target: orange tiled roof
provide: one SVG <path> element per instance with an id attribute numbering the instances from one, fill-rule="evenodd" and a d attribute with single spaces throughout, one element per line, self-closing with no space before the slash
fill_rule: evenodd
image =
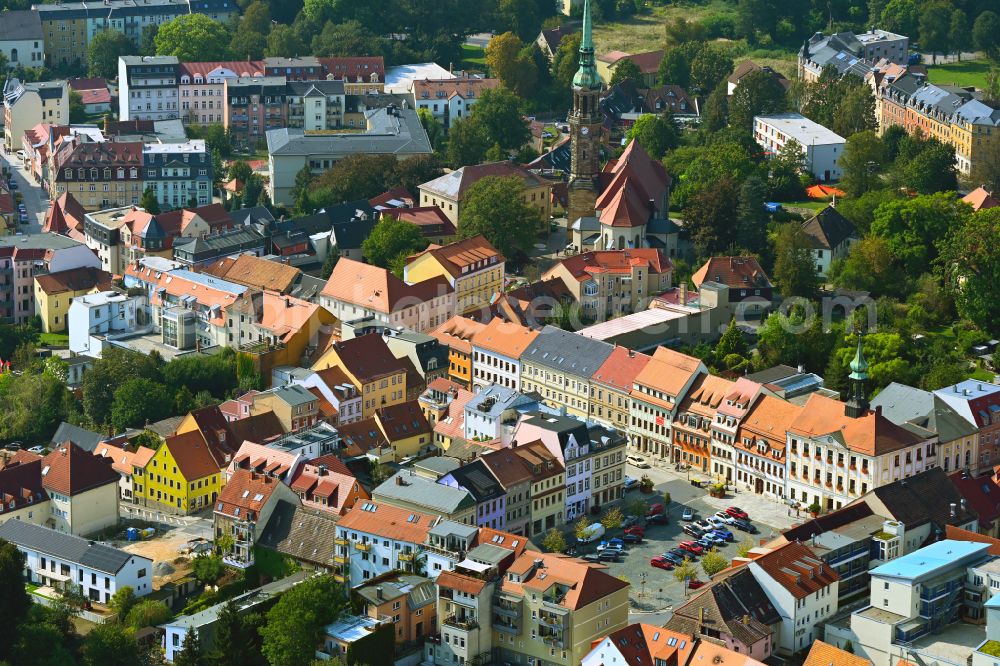
<path id="1" fill-rule="evenodd" d="M 242 254 L 236 257 L 226 257 L 206 267 L 203 272 L 222 278 L 228 281 L 254 288 L 273 291 L 280 293 L 287 293 L 301 274 L 300 270 L 289 265 L 257 257 L 251 254 Z"/>
<path id="2" fill-rule="evenodd" d="M 700 369 L 700 360 L 663 347 L 658 347 L 655 351 L 652 358 L 638 374 L 635 379 L 635 383 L 645 385 L 664 392 L 676 398 L 692 375 Z"/>
<path id="3" fill-rule="evenodd" d="M 405 307 L 412 307 L 418 302 L 426 302 L 455 291 L 444 277 L 436 277 L 410 286 L 385 269 L 346 258 L 342 258 L 337 264 L 321 294 L 327 297 L 387 314 L 395 312 L 401 304 Z"/>
<path id="4" fill-rule="evenodd" d="M 457 590 L 466 594 L 477 595 L 481 593 L 485 587 L 486 581 L 468 576 L 462 575 L 453 571 L 442 571 L 437 578 L 436 583 L 439 587 Z"/>
<path id="5" fill-rule="evenodd" d="M 591 279 L 594 274 L 631 274 L 633 266 L 647 267 L 649 272 L 656 274 L 672 271 L 672 263 L 661 250 L 652 248 L 637 248 L 639 249 L 590 251 L 564 259 L 560 262 L 578 281 L 582 282 Z M 545 275 L 551 275 L 552 268 Z"/>
<path id="6" fill-rule="evenodd" d="M 784 450 L 786 442 L 786 432 L 802 411 L 802 407 L 778 398 L 767 395 L 763 395 L 747 413 L 740 426 L 736 441 L 741 442 L 743 437 L 748 437 L 752 439 L 765 438 L 772 449 Z"/>
<path id="7" fill-rule="evenodd" d="M 838 434 L 850 449 L 866 455 L 880 455 L 918 444 L 925 440 L 921 436 L 893 423 L 881 415 L 880 410 L 870 411 L 866 415 L 856 418 L 849 418 L 844 411 L 844 403 L 822 395 L 815 393 L 810 395 L 804 407 L 789 427 L 788 431 L 808 436 L 819 436 L 833 434 Z"/>
<path id="8" fill-rule="evenodd" d="M 374 535 L 384 538 L 416 544 L 421 544 L 425 542 L 429 530 L 436 520 L 434 516 L 396 507 L 388 504 L 367 501 L 357 504 L 339 521 L 338 527 Z M 365 506 L 374 508 L 366 511 Z"/>
<path id="9" fill-rule="evenodd" d="M 221 468 L 212 455 L 204 439 L 199 431 L 195 430 L 186 433 L 172 435 L 166 438 L 163 446 L 167 446 L 170 453 L 173 457 L 183 477 L 189 482 L 219 473 Z"/>
<path id="10" fill-rule="evenodd" d="M 428 333 L 442 344 L 463 353 L 472 354 L 472 342 L 475 335 L 486 327 L 486 324 L 458 315 L 456 315 Z"/>
<path id="11" fill-rule="evenodd" d="M 651 359 L 648 355 L 633 351 L 625 347 L 616 346 L 612 353 L 598 369 L 592 377 L 592 381 L 606 385 L 618 390 L 629 392 L 637 375 L 644 369 Z"/>
<path id="12" fill-rule="evenodd" d="M 1000 206 L 1000 199 L 995 197 L 983 187 L 978 187 L 962 198 L 962 201 L 971 205 L 974 211 L 992 208 Z"/>
<path id="13" fill-rule="evenodd" d="M 696 272 L 692 276 L 692 281 L 698 289 L 703 282 L 710 281 L 718 282 L 731 288 L 766 288 L 772 286 L 768 277 L 764 272 L 755 258 L 747 256 L 712 257 Z"/>
<path id="14" fill-rule="evenodd" d="M 507 571 L 521 577 L 521 583 L 505 578 L 501 583 L 501 590 L 520 596 L 524 594 L 526 589 L 540 594 L 557 584 L 570 588 L 558 605 L 573 610 L 583 608 L 603 599 L 614 593 L 629 587 L 628 583 L 608 574 L 605 566 L 592 564 L 579 559 L 552 553 L 525 552 L 511 566 Z M 535 560 L 542 560 L 541 567 L 535 569 Z"/>
<path id="15" fill-rule="evenodd" d="M 429 254 L 435 257 L 442 267 L 446 269 L 453 278 L 457 278 L 472 270 L 479 270 L 493 266 L 505 260 L 499 252 L 484 236 L 478 235 L 442 246 L 432 245 L 425 250 L 407 258 L 407 263 L 411 263 L 424 254 Z"/>
<path id="16" fill-rule="evenodd" d="M 283 482 L 275 477 L 258 474 L 249 470 L 238 469 L 233 474 L 221 491 L 217 499 L 214 509 L 216 513 L 243 518 L 253 515 L 258 516 L 262 508 L 267 504 L 277 485 Z"/>
<path id="17" fill-rule="evenodd" d="M 872 661 L 853 654 L 822 641 L 814 641 L 803 666 L 872 666 Z"/>
<path id="18" fill-rule="evenodd" d="M 839 580 L 837 573 L 827 564 L 819 558 L 806 545 L 796 542 L 792 542 L 780 546 L 756 558 L 752 562 L 760 567 L 773 579 L 780 584 L 797 599 L 802 599 Z"/>
<path id="19" fill-rule="evenodd" d="M 121 475 L 113 468 L 110 460 L 92 454 L 70 442 L 63 442 L 42 459 L 42 483 L 45 488 L 64 495 L 71 496 L 112 483 L 117 483 Z"/>
<path id="20" fill-rule="evenodd" d="M 538 331 L 533 330 L 516 323 L 507 322 L 499 318 L 494 318 L 482 329 L 475 333 L 472 340 L 473 346 L 482 348 L 518 360 L 524 351 L 534 340 L 539 335 Z"/>

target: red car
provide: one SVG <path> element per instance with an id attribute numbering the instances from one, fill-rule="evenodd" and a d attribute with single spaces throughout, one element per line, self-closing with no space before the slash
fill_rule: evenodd
<path id="1" fill-rule="evenodd" d="M 749 518 L 748 514 L 740 508 L 734 506 L 726 509 L 726 513 L 732 517 L 741 519 L 748 520 Z"/>
<path id="2" fill-rule="evenodd" d="M 645 537 L 645 529 L 641 526 L 636 525 L 627 528 L 624 530 L 624 534 L 629 535 L 635 535 L 641 537 Z"/>
<path id="3" fill-rule="evenodd" d="M 656 556 L 650 560 L 650 565 L 655 568 L 659 568 L 665 570 L 671 570 L 674 568 L 674 564 L 669 560 L 661 556 Z"/>
<path id="4" fill-rule="evenodd" d="M 693 580 L 689 580 L 687 584 L 688 589 L 697 589 L 703 587 L 707 582 L 695 579 Z"/>
<path id="5" fill-rule="evenodd" d="M 687 551 L 696 555 L 700 555 L 704 553 L 704 549 L 701 545 L 696 543 L 692 541 L 679 542 L 678 547 L 681 549 Z"/>

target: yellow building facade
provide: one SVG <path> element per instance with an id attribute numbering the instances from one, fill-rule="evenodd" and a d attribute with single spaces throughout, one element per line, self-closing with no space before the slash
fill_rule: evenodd
<path id="1" fill-rule="evenodd" d="M 492 296 L 503 291 L 505 272 L 505 259 L 484 236 L 479 235 L 443 246 L 432 245 L 426 250 L 409 258 L 404 269 L 404 280 L 411 284 L 439 277 L 445 278 L 456 291 L 456 315 L 474 315 L 490 307 Z"/>
<path id="2" fill-rule="evenodd" d="M 35 276 L 33 293 L 35 312 L 41 319 L 43 333 L 58 333 L 66 330 L 68 312 L 72 299 L 78 296 L 82 296 L 111 288 L 111 275 L 97 268 L 81 268 Z"/>
<path id="3" fill-rule="evenodd" d="M 166 438 L 144 469 L 136 468 L 133 474 L 133 492 L 136 503 L 176 514 L 189 514 L 211 506 L 225 483 L 225 475 L 212 456 L 200 432 L 193 430 L 182 434 L 177 434 Z"/>
<path id="4" fill-rule="evenodd" d="M 372 417 L 378 409 L 406 402 L 406 372 L 404 367 L 393 355 L 380 335 L 370 334 L 334 343 L 328 348 L 313 366 L 313 370 L 319 371 L 334 367 L 341 369 L 349 378 L 352 384 L 362 397 L 362 418 Z"/>

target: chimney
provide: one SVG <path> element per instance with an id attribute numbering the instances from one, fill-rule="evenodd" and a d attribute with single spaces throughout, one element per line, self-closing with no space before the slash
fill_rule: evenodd
<path id="1" fill-rule="evenodd" d="M 687 300 L 688 290 L 687 281 L 683 280 L 679 287 L 679 305 L 686 305 Z"/>
<path id="2" fill-rule="evenodd" d="M 957 507 L 956 503 L 952 502 L 951 504 L 950 502 L 950 517 L 952 518 L 956 518 L 957 516 L 957 511 L 956 507 Z"/>
<path id="3" fill-rule="evenodd" d="M 960 499 L 960 506 L 964 512 L 967 508 L 967 502 L 965 498 Z"/>
<path id="4" fill-rule="evenodd" d="M 377 599 L 381 600 L 384 598 L 383 593 L 383 589 L 381 586 L 377 586 L 375 590 Z"/>
<path id="5" fill-rule="evenodd" d="M 327 473 L 328 469 L 326 464 L 320 464 L 317 469 L 318 476 L 325 476 Z"/>
<path id="6" fill-rule="evenodd" d="M 404 484 L 402 477 L 398 476 L 396 478 L 396 485 L 399 486 L 403 486 Z M 953 507 L 954 509 L 954 505 L 952 505 Z M 954 511 L 953 514 L 954 516 Z"/>

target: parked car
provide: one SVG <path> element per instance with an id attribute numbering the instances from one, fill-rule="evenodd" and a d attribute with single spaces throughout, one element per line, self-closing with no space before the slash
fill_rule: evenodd
<path id="1" fill-rule="evenodd" d="M 632 465 L 641 469 L 646 469 L 651 468 L 647 460 L 641 456 L 635 455 L 627 455 L 626 458 L 627 463 Z"/>
<path id="2" fill-rule="evenodd" d="M 623 539 L 617 537 L 609 540 L 602 540 L 597 547 L 598 552 L 606 550 L 624 550 L 624 543 Z"/>
<path id="3" fill-rule="evenodd" d="M 655 568 L 666 570 L 672 570 L 674 567 L 674 563 L 668 559 L 663 556 L 655 556 L 650 561 L 650 565 Z"/>
<path id="4" fill-rule="evenodd" d="M 718 518 L 725 524 L 733 525 L 737 519 L 723 511 L 720 511 L 713 515 Z"/>
<path id="5" fill-rule="evenodd" d="M 650 505 L 647 511 L 647 515 L 657 514 L 661 514 L 665 512 L 665 506 L 661 503 L 655 503 Z"/>
<path id="6" fill-rule="evenodd" d="M 750 521 L 742 519 L 737 519 L 733 526 L 740 530 L 752 534 L 757 534 L 758 530 Z"/>
<path id="7" fill-rule="evenodd" d="M 640 533 L 626 533 L 623 538 L 624 543 L 640 543 L 644 540 L 644 535 Z"/>
<path id="8" fill-rule="evenodd" d="M 737 518 L 745 520 L 749 520 L 749 515 L 744 511 L 738 507 L 732 506 L 727 508 L 725 512 L 731 516 Z"/>
<path id="9" fill-rule="evenodd" d="M 649 515 L 646 518 L 647 523 L 660 524 L 669 524 L 669 517 L 664 513 L 655 514 Z"/>
<path id="10" fill-rule="evenodd" d="M 609 550 L 606 550 L 599 553 L 598 554 L 599 561 L 604 562 L 620 562 L 623 552 L 613 549 Z"/>
<path id="11" fill-rule="evenodd" d="M 38 445 L 28 448 L 28 452 L 36 454 L 41 454 L 43 453 L 45 449 L 43 446 Z"/>
<path id="12" fill-rule="evenodd" d="M 727 524 L 715 515 L 710 515 L 705 520 L 714 527 L 723 527 Z"/>
<path id="13" fill-rule="evenodd" d="M 694 541 L 707 550 L 714 548 L 718 545 L 708 534 Z"/>
<path id="14" fill-rule="evenodd" d="M 662 557 L 676 565 L 682 564 L 685 560 L 690 558 L 683 555 L 679 555 L 671 551 L 669 551 L 662 554 Z"/>
<path id="15" fill-rule="evenodd" d="M 591 543 L 600 540 L 605 534 L 605 528 L 601 523 L 597 522 L 590 525 L 588 529 L 589 534 L 585 538 L 579 540 L 584 543 Z"/>
<path id="16" fill-rule="evenodd" d="M 682 530 L 686 533 L 693 537 L 698 538 L 702 537 L 707 532 L 694 524 L 690 524 L 683 526 Z"/>
<path id="17" fill-rule="evenodd" d="M 692 524 L 697 527 L 704 531 L 711 531 L 715 526 L 711 523 L 704 519 L 702 520 L 694 521 Z"/>
<path id="18" fill-rule="evenodd" d="M 11 191 L 15 191 L 18 190 L 18 186 L 16 182 L 12 179 L 8 182 L 8 186 Z"/>
<path id="19" fill-rule="evenodd" d="M 689 551 L 684 550 L 679 548 L 674 548 L 667 552 L 683 559 L 696 560 L 697 556 Z"/>
<path id="20" fill-rule="evenodd" d="M 682 520 L 690 522 L 695 520 L 695 515 L 693 510 L 689 507 L 684 507 L 681 518 Z"/>
<path id="21" fill-rule="evenodd" d="M 598 554 L 584 554 L 581 559 L 588 562 L 599 562 L 602 560 Z"/>
<path id="22" fill-rule="evenodd" d="M 622 526 L 626 530 L 631 527 L 638 526 L 642 525 L 643 518 L 639 516 L 629 515 L 623 519 Z"/>
<path id="23" fill-rule="evenodd" d="M 639 483 L 638 480 L 628 476 L 624 477 L 624 490 L 628 491 L 638 487 Z"/>
<path id="24" fill-rule="evenodd" d="M 645 528 L 640 525 L 634 525 L 625 529 L 624 532 L 625 535 L 634 534 L 641 536 L 645 536 Z"/>
<path id="25" fill-rule="evenodd" d="M 698 589 L 706 585 L 707 582 L 696 579 L 687 581 L 687 585 L 688 589 Z"/>
<path id="26" fill-rule="evenodd" d="M 723 528 L 717 528 L 712 531 L 712 534 L 716 535 L 728 541 L 733 541 L 734 537 L 733 533 L 727 529 Z"/>
<path id="27" fill-rule="evenodd" d="M 702 555 L 705 549 L 694 541 L 684 541 L 679 543 L 678 547 L 683 550 L 687 551 L 696 555 Z"/>

